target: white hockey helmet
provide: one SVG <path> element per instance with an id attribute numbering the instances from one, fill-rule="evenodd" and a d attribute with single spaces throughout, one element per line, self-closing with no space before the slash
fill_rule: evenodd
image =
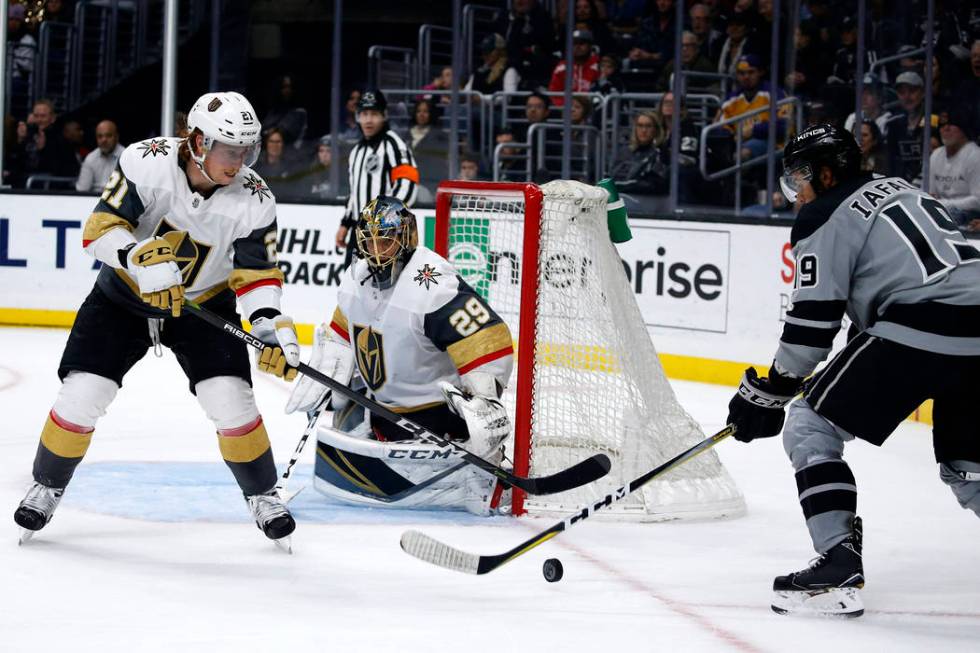
<path id="1" fill-rule="evenodd" d="M 256 162 L 261 146 L 261 125 L 250 102 L 242 95 L 236 92 L 217 92 L 203 94 L 194 104 L 187 117 L 188 130 L 199 130 L 203 135 L 203 151 L 198 157 L 191 147 L 191 157 L 202 171 L 205 157 L 219 144 L 231 147 L 227 148 L 218 147 L 217 151 L 230 150 L 245 154 L 241 162 L 250 167 Z"/>

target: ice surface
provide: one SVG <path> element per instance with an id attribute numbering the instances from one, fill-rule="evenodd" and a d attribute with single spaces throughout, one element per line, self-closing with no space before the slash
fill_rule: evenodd
<path id="1" fill-rule="evenodd" d="M 11 514 L 27 487 L 39 430 L 59 386 L 56 369 L 67 331 L 0 328 L 0 508 L 0 652 L 55 650 L 88 651 L 529 651 L 670 650 L 683 651 L 939 651 L 980 649 L 980 525 L 938 480 L 928 427 L 906 423 L 881 450 L 859 442 L 846 450 L 860 488 L 859 509 L 865 522 L 866 617 L 852 621 L 784 617 L 769 611 L 772 576 L 805 566 L 812 553 L 796 497 L 792 471 L 777 438 L 746 445 L 728 440 L 716 449 L 746 495 L 748 516 L 734 521 L 637 525 L 588 521 L 486 576 L 468 576 L 431 567 L 400 552 L 401 531 L 413 527 L 471 552 L 499 553 L 551 524 L 552 520 L 481 519 L 458 513 L 380 511 L 330 505 L 310 488 L 297 497 L 292 557 L 277 551 L 248 520 L 246 507 L 218 453 L 214 434 L 169 352 L 159 361 L 150 352 L 127 378 L 51 524 L 21 548 Z M 305 424 L 304 417 L 282 415 L 287 386 L 256 373 L 255 389 L 280 465 L 287 461 Z M 675 382 L 680 401 L 710 433 L 721 428 L 731 388 Z M 546 584 L 540 566 L 551 556 L 564 561 L 564 580 Z M 308 482 L 314 446 L 308 446 L 290 488 Z"/>

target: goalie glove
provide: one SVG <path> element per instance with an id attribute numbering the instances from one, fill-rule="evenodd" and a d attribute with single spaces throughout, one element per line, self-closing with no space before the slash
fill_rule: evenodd
<path id="1" fill-rule="evenodd" d="M 774 367 L 770 369 L 768 377 L 759 377 L 755 369 L 750 367 L 746 370 L 737 392 L 730 402 L 729 407 L 728 423 L 737 427 L 734 436 L 739 441 L 748 442 L 756 438 L 766 438 L 778 435 L 782 429 L 785 417 L 785 407 L 800 390 L 804 379 L 780 375 Z"/>
<path id="2" fill-rule="evenodd" d="M 130 247 L 126 255 L 127 270 L 137 283 L 141 299 L 155 308 L 171 311 L 172 317 L 179 317 L 184 299 L 183 278 L 175 254 L 175 249 L 185 236 L 187 232 L 169 232 L 160 237 L 148 238 Z"/>
<path id="3" fill-rule="evenodd" d="M 251 334 L 269 346 L 262 350 L 258 356 L 257 365 L 260 370 L 283 378 L 287 381 L 292 381 L 297 375 L 296 367 L 300 362 L 300 352 L 296 330 L 291 318 L 281 314 L 272 318 L 264 317 L 258 317 L 253 320 Z"/>
<path id="4" fill-rule="evenodd" d="M 511 425 L 505 408 L 498 399 L 469 393 L 447 382 L 440 382 L 440 388 L 445 396 L 449 407 L 456 414 L 465 420 L 470 437 L 467 449 L 472 453 L 481 456 L 496 449 L 511 432 Z"/>
<path id="5" fill-rule="evenodd" d="M 349 384 L 353 371 L 353 353 L 349 345 L 331 338 L 329 326 L 321 324 L 314 331 L 314 346 L 309 365 L 316 370 L 345 385 Z M 325 400 L 329 392 L 328 388 L 317 381 L 301 374 L 287 402 L 285 410 L 287 414 L 298 411 L 307 412 L 313 410 Z"/>

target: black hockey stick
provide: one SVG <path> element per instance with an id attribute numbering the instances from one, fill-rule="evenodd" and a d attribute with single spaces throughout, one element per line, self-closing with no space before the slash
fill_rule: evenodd
<path id="1" fill-rule="evenodd" d="M 404 429 L 419 439 L 434 445 L 452 448 L 453 454 L 492 475 L 504 483 L 518 488 L 530 494 L 537 495 L 553 494 L 569 490 L 594 481 L 608 473 L 611 465 L 608 457 L 604 454 L 596 454 L 552 475 L 532 478 L 518 476 L 468 451 L 455 442 L 433 432 L 340 383 L 302 362 L 297 367 L 299 372 L 319 382 L 339 394 L 379 416 Z M 193 302 L 185 300 L 185 306 L 189 312 L 261 352 L 269 346 L 240 327 L 233 324 Z"/>
<path id="2" fill-rule="evenodd" d="M 706 438 L 668 461 L 644 474 L 562 521 L 543 531 L 502 554 L 492 555 L 478 555 L 459 550 L 418 531 L 410 530 L 402 534 L 400 545 L 406 553 L 431 564 L 460 572 L 480 575 L 488 573 L 549 540 L 578 523 L 587 519 L 595 512 L 619 501 L 658 476 L 702 453 L 735 432 L 734 425 L 729 425 L 717 433 Z"/>
<path id="3" fill-rule="evenodd" d="M 287 503 L 298 494 L 302 491 L 303 487 L 293 493 L 286 493 L 285 488 L 286 481 L 290 478 L 292 470 L 298 461 L 299 457 L 304 449 L 307 441 L 314 430 L 318 420 L 329 400 L 329 393 L 308 415 L 308 423 L 295 449 L 292 457 L 287 465 L 276 486 L 276 490 L 280 493 L 281 498 Z"/>

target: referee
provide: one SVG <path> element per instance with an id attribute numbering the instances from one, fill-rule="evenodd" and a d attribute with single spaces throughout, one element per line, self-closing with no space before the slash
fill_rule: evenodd
<path id="1" fill-rule="evenodd" d="M 364 207 L 379 195 L 393 196 L 401 200 L 407 207 L 411 207 L 416 198 L 419 173 L 414 156 L 409 147 L 399 136 L 388 128 L 386 111 L 387 101 L 379 89 L 365 91 L 358 102 L 356 117 L 363 136 L 350 153 L 348 164 L 350 195 L 344 217 L 336 235 L 336 243 L 339 248 L 346 248 L 345 264 L 349 264 L 356 249 L 355 236 L 352 229 Z"/>

